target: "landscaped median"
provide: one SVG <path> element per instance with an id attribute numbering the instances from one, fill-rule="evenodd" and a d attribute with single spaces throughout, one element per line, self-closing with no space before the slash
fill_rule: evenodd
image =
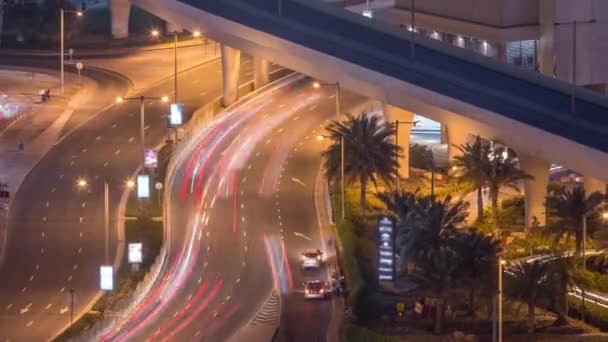
<path id="1" fill-rule="evenodd" d="M 81 336 L 111 314 L 120 311 L 132 298 L 138 287 L 149 274 L 152 267 L 157 264 L 163 244 L 164 231 L 163 220 L 163 207 L 162 203 L 164 195 L 162 191 L 155 192 L 151 198 L 145 201 L 137 199 L 135 191 L 128 190 L 126 205 L 124 209 L 125 217 L 122 221 L 124 225 L 125 239 L 125 248 L 130 243 L 142 243 L 143 251 L 142 255 L 143 259 L 137 270 L 133 269 L 128 259 L 128 254 L 124 253 L 118 270 L 115 274 L 114 288 L 113 292 L 106 292 L 99 298 L 90 311 L 86 313 L 71 326 L 55 339 L 55 341 L 65 341 Z M 166 144 L 159 150 L 159 164 L 154 173 L 154 183 L 160 182 L 164 183 L 168 164 L 173 152 L 173 144 Z"/>

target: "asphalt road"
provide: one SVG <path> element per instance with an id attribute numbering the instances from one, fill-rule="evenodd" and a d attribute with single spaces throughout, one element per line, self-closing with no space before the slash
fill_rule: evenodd
<path id="1" fill-rule="evenodd" d="M 225 341 L 252 320 L 258 321 L 259 311 L 273 289 L 281 293 L 283 314 L 280 341 L 323 341 L 331 314 L 331 301 L 304 301 L 302 282 L 306 279 L 327 279 L 325 270 L 308 274 L 300 274 L 299 253 L 308 247 L 317 247 L 321 245 L 312 195 L 314 180 L 320 164 L 320 152 L 323 147 L 314 137 L 322 131 L 321 126 L 327 118 L 333 118 L 335 106 L 332 89 L 314 90 L 309 79 L 303 79 L 260 98 L 253 99 L 226 115 L 204 132 L 191 150 L 187 150 L 180 160 L 171 193 L 171 250 L 165 268 L 146 302 L 119 328 L 106 336 L 113 341 L 134 340 L 182 341 L 186 340 Z M 265 319 L 257 324 L 276 325 L 280 315 L 278 306 L 264 312 Z M 344 107 L 363 100 L 346 93 L 343 99 Z M 295 232 L 305 235 L 306 239 L 295 236 Z"/>
<path id="2" fill-rule="evenodd" d="M 135 100 L 113 106 L 85 122 L 51 149 L 26 178 L 14 199 L 9 216 L 10 233 L 5 266 L 0 272 L 0 341 L 44 341 L 52 336 L 69 322 L 69 288 L 76 289 L 75 313 L 79 313 L 97 292 L 99 266 L 104 263 L 103 195 L 103 180 L 110 182 L 111 221 L 109 261 L 113 263 L 116 247 L 116 208 L 126 180 L 133 174 L 139 163 L 139 105 Z M 221 95 L 221 65 L 217 60 L 180 75 L 180 97 L 187 113 Z M 161 142 L 167 133 L 166 122 L 167 105 L 149 100 L 146 105 L 146 145 L 151 148 Z M 145 96 L 169 95 L 174 82 L 170 79 L 147 90 Z M 250 79 L 252 74 L 250 59 L 244 59 L 241 80 Z M 89 191 L 77 191 L 75 181 L 83 176 L 90 182 Z M 114 90 L 116 83 L 107 83 L 103 85 Z"/>

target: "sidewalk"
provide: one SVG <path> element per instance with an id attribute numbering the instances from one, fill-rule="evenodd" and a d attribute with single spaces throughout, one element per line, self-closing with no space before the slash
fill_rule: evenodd
<path id="1" fill-rule="evenodd" d="M 321 166 L 315 180 L 314 200 L 318 223 L 322 238 L 331 237 L 332 243 L 327 245 L 325 249 L 327 260 L 328 269 L 340 273 L 338 254 L 338 250 L 342 249 L 341 241 L 337 233 L 336 226 L 331 221 L 331 201 L 329 193 L 328 184 L 324 176 L 323 167 Z M 332 317 L 328 327 L 326 340 L 329 342 L 340 342 L 340 330 L 344 317 L 345 305 L 343 296 L 334 296 L 332 300 Z"/>

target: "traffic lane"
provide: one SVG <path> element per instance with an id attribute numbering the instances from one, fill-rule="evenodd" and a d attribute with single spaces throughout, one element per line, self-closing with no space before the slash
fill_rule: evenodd
<path id="1" fill-rule="evenodd" d="M 67 275 L 64 281 L 65 281 L 67 282 L 67 278 L 71 280 L 68 282 L 74 284 L 73 286 L 78 288 L 82 288 L 85 290 L 81 291 L 77 291 L 80 293 L 79 298 L 80 299 L 82 299 L 77 302 L 77 306 L 80 302 L 82 306 L 83 305 L 87 302 L 89 298 L 93 298 L 92 297 L 96 291 L 97 286 L 96 281 L 97 276 L 96 271 L 99 264 L 99 262 L 92 262 L 92 267 L 81 267 L 81 269 L 85 269 L 89 271 L 90 272 L 82 277 L 84 281 L 84 284 L 80 283 L 76 280 L 74 276 L 70 279 Z M 48 274 L 55 278 L 56 278 L 56 275 L 61 273 L 63 272 L 57 272 L 56 267 L 59 265 L 63 265 L 67 264 L 69 265 L 64 272 L 67 273 L 69 272 L 69 267 L 74 267 L 73 265 L 68 262 L 66 263 L 55 263 L 53 266 L 54 270 Z M 37 307 L 39 302 L 44 302 L 41 300 L 33 299 L 30 297 L 22 301 L 23 305 L 27 306 L 29 303 L 33 303 L 36 302 Z M 73 151 L 60 151 L 60 148 L 56 149 L 56 150 L 59 157 L 67 155 Z M 163 134 L 164 133 L 160 132 L 157 133 L 158 137 L 152 139 L 148 135 L 148 141 L 159 141 L 158 136 L 162 138 Z M 14 295 L 16 291 L 11 291 L 14 292 L 9 295 L 10 294 L 6 294 L 7 297 L 11 297 L 11 302 L 14 300 L 16 301 L 16 297 L 20 297 Z M 28 338 L 36 335 L 31 333 L 32 332 L 32 328 L 33 324 L 28 327 L 29 332 L 26 335 Z M 24 248 L 14 248 L 13 250 L 27 251 L 27 246 L 31 244 L 29 243 L 24 243 L 25 250 Z M 92 241 L 99 240 L 99 236 L 97 239 L 94 238 L 90 240 L 92 242 L 93 248 L 97 247 L 97 249 L 99 252 L 99 244 L 96 244 Z M 57 254 L 58 258 L 52 257 L 46 257 L 45 260 L 57 260 L 57 259 L 62 257 L 61 253 Z M 67 188 L 70 189 L 73 187 L 73 179 L 67 184 Z M 163 120 L 159 120 L 157 121 L 161 124 L 159 126 L 163 127 L 164 129 L 165 125 L 165 122 L 167 122 Z M 65 242 L 64 240 L 61 249 L 60 247 L 60 252 L 62 252 L 66 250 L 65 246 Z M 6 268 L 2 271 L 4 271 L 9 274 L 15 273 L 20 274 L 17 272 L 11 272 L 11 270 L 7 270 L 7 268 Z M 61 202 L 62 197 L 66 197 L 65 195 L 58 193 L 59 194 L 60 194 L 58 203 L 59 202 Z M 119 125 L 116 126 L 115 127 L 113 123 L 108 129 L 116 129 Z M 10 307 L 16 307 L 19 306 L 13 303 L 9 303 L 8 303 L 7 306 L 14 304 Z M 65 287 L 65 286 L 61 286 L 61 288 L 58 287 L 60 286 L 54 286 L 58 289 L 56 290 L 59 291 Z M 74 254 L 71 259 L 78 258 L 78 254 Z M 64 224 L 68 225 L 71 224 L 64 219 L 63 218 Z M 104 155 L 104 152 L 100 153 L 95 153 L 96 156 L 103 155 Z M 45 252 L 47 255 L 50 254 L 47 247 L 46 249 L 45 247 Z M 49 296 L 43 294 L 43 299 L 48 299 Z M 29 177 L 35 178 L 33 176 L 35 170 L 31 173 Z M 89 130 L 83 130 L 85 134 L 90 133 Z M 59 187 L 54 187 L 57 193 L 59 191 Z M 161 117 L 160 112 L 159 115 L 153 115 L 152 117 L 156 116 L 159 118 Z M 65 176 L 65 174 L 64 173 L 62 178 L 61 176 L 61 179 L 66 178 L 70 178 Z M 96 157 L 95 159 L 94 157 L 93 164 L 97 163 Z M 88 298 L 87 295 L 89 291 L 88 289 L 90 289 L 91 294 L 90 294 Z M 137 112 L 138 111 L 134 108 L 130 108 L 134 110 L 133 111 L 133 112 Z M 101 226 L 101 222 L 97 222 L 99 223 L 95 226 Z M 22 265 L 18 265 L 20 266 L 15 269 L 21 269 Z M 42 287 L 47 288 L 48 284 L 46 284 Z M 117 203 L 117 198 L 115 202 L 113 199 L 112 203 Z M 108 155 L 109 151 L 105 151 L 105 154 Z M 104 113 L 104 117 L 107 116 L 108 113 Z M 24 324 L 28 325 L 31 320 Z M 219 91 L 219 84 L 217 87 L 218 93 Z M 111 151 L 115 153 L 119 150 L 117 150 Z M 127 131 L 130 131 L 132 129 L 127 128 Z M 38 169 L 42 169 L 44 168 L 39 166 Z M 62 299 L 60 299 L 61 302 L 66 302 Z M 33 208 L 28 208 L 25 210 L 30 210 Z M 70 210 L 65 210 L 68 212 L 73 212 Z M 106 146 L 105 144 L 101 144 L 101 146 Z M 46 294 L 51 293 L 55 291 L 51 291 Z M 72 146 L 72 144 L 68 144 L 68 146 Z M 99 257 L 95 258 L 95 259 L 99 260 Z M 170 88 L 170 85 L 165 87 Z M 83 173 L 78 172 L 81 174 L 87 172 L 81 172 Z M 3 331 L 7 331 L 8 330 L 2 329 Z M 46 331 L 47 335 L 50 332 Z M 165 130 L 161 128 L 162 132 Z M 113 248 L 112 248 L 112 252 L 115 249 Z M 149 110 L 147 114 L 150 114 Z M 37 184 L 38 187 L 41 184 Z M 17 210 L 15 210 L 10 211 L 13 212 Z M 102 235 L 103 233 L 103 229 L 101 233 Z M 34 253 L 35 256 L 38 253 Z M 50 168 L 53 169 L 52 165 Z M 97 255 L 101 254 L 98 252 Z M 46 308 L 47 303 L 44 307 Z M 106 120 L 101 120 L 102 122 Z M 89 259 L 87 260 L 93 260 L 91 259 L 93 258 Z M 76 309 L 78 310 L 78 305 Z M 130 158 L 125 158 L 128 159 L 132 159 Z M 65 235 L 69 235 L 67 234 L 62 234 Z M 200 93 L 196 94 L 200 95 Z M 117 131 L 121 131 L 120 129 Z M 123 154 L 123 156 L 125 155 L 127 154 Z M 110 172 L 110 174 L 112 173 L 114 172 Z M 111 253 L 113 256 L 113 252 Z M 9 277 L 7 278 L 11 278 L 13 277 Z M 134 129 L 135 127 L 131 128 Z M 98 166 L 99 168 L 99 165 L 95 165 Z M 36 193 L 34 196 L 37 195 Z M 28 311 L 26 314 L 29 313 Z M 136 117 L 133 118 L 136 119 Z M 120 154 L 120 152 L 117 153 Z M 123 113 L 118 113 L 121 114 Z M 96 120 L 91 120 L 94 121 Z M 134 121 L 136 120 L 131 120 Z M 133 125 L 136 126 L 138 125 Z M 59 146 L 62 144 L 58 145 Z M 48 159 L 50 158 L 45 158 Z M 51 158 L 54 159 L 56 158 Z M 69 193 L 68 196 L 69 198 Z M 68 164 L 69 165 L 69 161 Z"/>
<path id="2" fill-rule="evenodd" d="M 335 102 L 329 101 L 314 109 L 313 115 L 320 118 L 318 127 L 310 132 L 291 150 L 285 168 L 284 175 L 281 179 L 279 206 L 281 210 L 283 225 L 286 229 L 285 242 L 289 262 L 294 270 L 293 275 L 296 291 L 284 299 L 283 313 L 279 335 L 279 340 L 290 341 L 325 341 L 328 327 L 331 320 L 334 307 L 331 296 L 324 300 L 305 300 L 303 283 L 309 280 L 317 280 L 326 281 L 331 285 L 330 271 L 326 262 L 317 270 L 301 270 L 301 253 L 309 248 L 324 250 L 326 237 L 322 236 L 318 224 L 314 199 L 315 182 L 321 159 L 321 153 L 325 146 L 316 139 L 317 134 L 325 134 L 324 126 L 331 120 L 335 119 Z M 344 91 L 342 98 L 342 108 L 349 111 L 362 106 L 366 99 Z"/>

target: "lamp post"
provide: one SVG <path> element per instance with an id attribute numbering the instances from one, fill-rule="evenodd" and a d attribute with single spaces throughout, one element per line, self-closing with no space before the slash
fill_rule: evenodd
<path id="1" fill-rule="evenodd" d="M 74 288 L 70 288 L 69 290 L 70 296 L 70 327 L 74 326 L 73 325 L 73 321 L 74 305 L 74 296 L 75 290 Z"/>
<path id="2" fill-rule="evenodd" d="M 498 298 L 497 308 L 498 314 L 498 326 L 497 331 L 498 342 L 503 342 L 503 311 L 502 307 L 503 301 L 503 269 L 506 262 L 505 260 L 501 259 L 498 264 L 498 294 L 497 292 Z"/>
<path id="3" fill-rule="evenodd" d="M 345 155 L 344 148 L 344 136 L 340 136 L 341 140 L 340 144 L 341 148 L 341 216 L 343 220 L 345 217 L 345 172 L 344 159 Z M 335 97 L 336 119 L 339 120 L 341 111 L 340 104 L 340 82 L 332 83 L 324 83 L 314 82 L 313 85 L 314 88 L 319 88 L 322 86 L 330 86 L 335 87 Z"/>
<path id="4" fill-rule="evenodd" d="M 168 96 L 158 97 L 147 97 L 142 95 L 138 97 L 128 97 L 124 98 L 119 96 L 116 100 L 117 103 L 121 103 L 127 100 L 140 100 L 140 138 L 141 160 L 142 170 L 146 169 L 145 168 L 145 142 L 144 138 L 145 122 L 145 100 L 160 100 L 163 102 L 168 102 Z"/>
<path id="5" fill-rule="evenodd" d="M 410 57 L 413 61 L 414 57 L 415 43 L 415 0 L 411 0 L 411 6 L 410 10 L 411 18 L 411 40 Z"/>
<path id="6" fill-rule="evenodd" d="M 62 7 L 60 9 L 60 68 L 61 90 L 61 96 L 65 95 L 64 94 L 64 63 L 65 56 L 64 55 L 64 21 L 65 13 L 73 13 L 80 17 L 82 16 L 85 9 L 85 4 L 83 1 L 82 6 L 80 11 L 66 10 Z"/>
<path id="7" fill-rule="evenodd" d="M 422 122 L 418 120 L 409 122 L 410 121 L 403 121 L 395 120 L 395 142 L 396 146 L 398 146 L 398 142 L 399 126 L 401 124 L 411 124 L 413 128 L 414 127 L 415 127 Z M 400 180 L 399 165 L 398 166 L 396 185 L 398 191 L 400 187 Z M 395 158 L 398 165 L 399 161 L 398 148 L 396 148 L 395 151 Z M 434 186 L 432 186 L 432 192 L 434 192 Z M 432 185 L 434 185 L 433 180 L 432 181 Z M 434 171 L 434 166 L 433 169 Z"/>

